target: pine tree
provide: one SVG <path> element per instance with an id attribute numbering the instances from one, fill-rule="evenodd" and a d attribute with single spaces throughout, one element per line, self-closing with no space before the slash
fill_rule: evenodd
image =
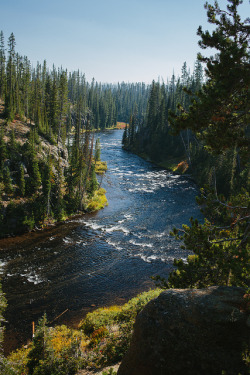
<path id="1" fill-rule="evenodd" d="M 125 147 L 126 149 L 128 142 L 128 129 L 127 124 L 126 124 L 123 135 L 122 142 L 123 147 Z"/>
<path id="2" fill-rule="evenodd" d="M 24 63 L 23 82 L 23 94 L 24 92 L 23 98 L 23 102 L 24 114 L 26 118 L 26 123 L 28 123 L 29 112 L 30 106 L 30 88 L 31 70 L 30 63 L 27 57 L 25 57 L 24 59 Z"/>
<path id="3" fill-rule="evenodd" d="M 40 371 L 41 370 L 44 374 L 48 373 L 48 367 L 46 372 L 46 360 L 48 357 L 48 350 L 46 350 L 47 338 L 48 340 L 49 334 L 49 329 L 47 325 L 47 318 L 45 313 L 43 317 L 43 318 L 40 319 L 36 328 L 35 334 L 30 351 L 27 358 L 28 359 L 27 364 L 28 372 L 30 375 L 39 373 Z M 45 372 L 43 372 L 43 368 L 42 371 L 41 369 L 43 366 L 45 367 Z"/>
<path id="4" fill-rule="evenodd" d="M 15 44 L 16 44 L 14 35 L 12 32 L 8 40 L 8 45 L 9 49 L 8 51 L 9 55 L 7 65 L 7 72 L 6 79 L 7 85 L 6 100 L 6 104 L 5 102 L 6 108 L 7 116 L 9 120 L 12 120 L 14 116 L 16 111 L 15 92 L 15 82 L 16 78 L 15 63 L 15 56 L 16 58 L 15 49 Z"/>
<path id="5" fill-rule="evenodd" d="M 56 168 L 57 172 L 55 188 L 56 192 L 56 201 L 55 208 L 57 212 L 56 211 L 58 220 L 62 220 L 65 214 L 64 207 L 64 197 L 65 185 L 64 170 L 60 163 L 60 161 L 59 159 Z"/>
<path id="6" fill-rule="evenodd" d="M 42 181 L 41 180 L 41 176 L 37 159 L 34 156 L 31 161 L 31 173 L 30 184 L 29 188 L 30 188 L 32 193 L 38 193 L 36 192 L 40 189 Z"/>
<path id="7" fill-rule="evenodd" d="M 91 165 L 90 174 L 88 187 L 88 191 L 91 196 L 92 196 L 97 189 L 99 185 L 97 179 L 95 171 L 95 168 L 93 164 Z"/>
<path id="8" fill-rule="evenodd" d="M 250 32 L 249 27 L 241 22 L 237 10 L 242 1 L 236 0 L 228 0 L 227 12 L 220 9 L 216 1 L 214 6 L 205 3 L 209 22 L 217 26 L 211 35 L 208 31 L 203 32 L 200 26 L 198 30 L 201 39 L 199 43 L 202 48 L 215 47 L 220 51 L 215 57 L 210 58 L 199 56 L 200 61 L 206 62 L 206 73 L 208 78 L 197 98 L 186 113 L 182 108 L 182 113 L 178 115 L 172 114 L 172 126 L 178 131 L 191 128 L 203 140 L 205 147 L 222 156 L 227 148 L 235 155 L 236 151 L 245 160 L 245 155 L 249 153 L 249 131 L 247 119 L 249 118 L 249 104 L 246 99 L 250 81 L 249 66 L 249 53 L 247 45 L 247 38 Z M 176 270 L 170 274 L 168 282 L 163 284 L 168 287 L 182 288 L 184 287 L 199 288 L 211 285 L 235 285 L 247 287 L 249 256 L 249 211 L 250 199 L 245 182 L 243 188 L 227 198 L 218 194 L 215 182 L 213 189 L 206 187 L 201 190 L 201 195 L 198 200 L 206 217 L 204 223 L 200 223 L 192 218 L 190 220 L 191 226 L 185 225 L 181 228 L 173 229 L 173 235 L 184 242 L 183 248 L 194 253 L 194 255 L 189 256 L 186 263 L 181 260 L 175 260 Z M 235 160 L 231 167 L 235 169 Z"/>
<path id="9" fill-rule="evenodd" d="M 6 73 L 5 69 L 6 59 L 5 54 L 4 35 L 2 31 L 0 33 L 0 98 L 4 99 L 5 98 L 6 80 Z"/>
<path id="10" fill-rule="evenodd" d="M 95 163 L 98 161 L 100 161 L 101 153 L 100 143 L 100 139 L 98 137 L 95 144 L 95 150 L 94 157 Z"/>
<path id="11" fill-rule="evenodd" d="M 25 183 L 24 172 L 24 168 L 22 164 L 20 165 L 19 174 L 19 179 L 18 183 L 20 194 L 23 198 L 25 195 Z"/>
<path id="12" fill-rule="evenodd" d="M 215 48 L 219 51 L 216 57 L 203 57 L 200 53 L 198 56 L 198 61 L 207 63 L 205 71 L 208 78 L 206 83 L 202 88 L 198 95 L 198 100 L 194 100 L 189 110 L 188 114 L 183 110 L 182 116 L 172 116 L 172 125 L 178 132 L 182 129 L 191 129 L 202 139 L 206 142 L 207 148 L 219 153 L 223 150 L 230 149 L 235 147 L 240 148 L 241 155 L 244 155 L 249 142 L 247 134 L 247 129 L 249 122 L 249 109 L 248 90 L 250 82 L 250 69 L 249 60 L 248 41 L 250 30 L 247 24 L 241 22 L 237 9 L 239 5 L 243 2 L 239 0 L 228 0 L 227 12 L 220 9 L 217 3 L 213 6 L 206 3 L 205 8 L 207 9 L 208 21 L 217 26 L 211 35 L 208 31 L 204 32 L 200 26 L 197 33 L 201 38 L 199 44 L 202 49 Z"/>
<path id="13" fill-rule="evenodd" d="M 7 151 L 6 144 L 4 140 L 4 132 L 3 127 L 1 127 L 0 134 L 0 167 L 3 164 L 7 156 Z"/>
<path id="14" fill-rule="evenodd" d="M 184 62 L 182 68 L 181 82 L 183 86 L 187 86 L 188 82 L 189 75 L 188 72 L 187 68 L 187 64 L 188 63 Z"/>
<path id="15" fill-rule="evenodd" d="M 12 180 L 10 175 L 10 171 L 8 167 L 5 167 L 3 171 L 3 175 L 4 189 L 7 194 L 12 194 L 14 189 L 13 188 Z"/>
<path id="16" fill-rule="evenodd" d="M 63 118 L 64 120 L 67 112 L 67 101 L 68 95 L 67 76 L 67 72 L 61 72 L 60 76 L 59 85 L 59 100 L 59 125 L 58 130 L 57 143 L 61 140 L 63 131 L 61 131 L 65 129 L 62 129 L 63 125 Z M 65 139 L 65 135 L 64 133 L 64 137 Z"/>
<path id="17" fill-rule="evenodd" d="M 49 218 L 51 215 L 51 200 L 52 182 L 53 176 L 52 167 L 51 158 L 49 155 L 45 168 L 45 172 L 43 178 L 42 184 L 44 199 L 45 197 L 45 202 L 46 210 L 45 208 L 46 216 Z"/>

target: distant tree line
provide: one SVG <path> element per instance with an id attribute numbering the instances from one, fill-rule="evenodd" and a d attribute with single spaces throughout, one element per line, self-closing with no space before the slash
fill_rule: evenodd
<path id="1" fill-rule="evenodd" d="M 136 105 L 130 117 L 129 127 L 124 131 L 123 144 L 125 148 L 135 151 L 140 154 L 145 154 L 154 161 L 159 162 L 170 158 L 181 157 L 185 157 L 186 153 L 190 154 L 189 146 L 191 139 L 191 132 L 183 132 L 178 136 L 174 137 L 172 131 L 169 120 L 169 112 L 172 111 L 176 112 L 178 103 L 180 103 L 187 109 L 191 103 L 191 99 L 185 94 L 184 89 L 194 93 L 200 89 L 203 81 L 203 72 L 201 64 L 198 60 L 195 64 L 194 72 L 191 74 L 185 61 L 183 65 L 181 77 L 177 77 L 173 74 L 170 81 L 163 83 L 153 81 L 149 89 L 149 95 L 145 115 L 142 119 Z"/>

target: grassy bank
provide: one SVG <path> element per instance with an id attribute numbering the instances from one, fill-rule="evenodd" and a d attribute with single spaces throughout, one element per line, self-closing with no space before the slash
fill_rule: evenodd
<path id="1" fill-rule="evenodd" d="M 85 318 L 80 322 L 78 329 L 70 329 L 64 325 L 53 327 L 48 327 L 46 316 L 41 319 L 36 328 L 33 341 L 29 344 L 16 351 L 11 353 L 7 359 L 6 366 L 9 370 L 9 374 L 13 373 L 18 375 L 39 374 L 62 375 L 71 374 L 75 374 L 81 369 L 95 370 L 104 368 L 115 364 L 121 360 L 126 352 L 130 341 L 136 316 L 151 299 L 156 298 L 161 292 L 160 288 L 139 294 L 122 306 L 114 306 L 98 309 L 93 312 L 87 314 Z M 108 374 L 113 372 L 105 372 Z"/>

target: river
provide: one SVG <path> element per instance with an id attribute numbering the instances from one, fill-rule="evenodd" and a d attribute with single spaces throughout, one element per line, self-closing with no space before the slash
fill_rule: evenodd
<path id="1" fill-rule="evenodd" d="M 122 150 L 121 146 L 122 130 L 112 130 L 97 134 L 100 139 L 102 150 L 101 159 L 107 161 L 108 170 L 100 182 L 106 190 L 109 203 L 108 207 L 94 214 L 88 214 L 47 230 L 0 241 L 0 269 L 3 288 L 9 304 L 5 314 L 7 320 L 5 346 L 6 352 L 18 346 L 31 337 L 31 324 L 46 312 L 49 322 L 60 324 L 65 323 L 75 326 L 86 313 L 98 307 L 116 303 L 122 304 L 139 292 L 155 287 L 149 276 L 156 275 L 167 276 L 172 267 L 174 258 L 186 258 L 188 254 L 180 249 L 180 244 L 168 234 L 174 226 L 179 227 L 184 223 L 188 223 L 190 216 L 202 218 L 195 201 L 197 190 L 195 184 L 186 177 L 175 175 L 152 164 L 129 152 Z M 55 320 L 62 313 L 61 317 Z"/>

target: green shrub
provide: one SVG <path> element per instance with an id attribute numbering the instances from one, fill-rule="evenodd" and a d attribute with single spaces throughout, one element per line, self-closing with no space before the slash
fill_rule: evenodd
<path id="1" fill-rule="evenodd" d="M 96 174 L 101 174 L 101 175 L 105 173 L 107 170 L 107 163 L 105 162 L 97 161 L 95 164 L 95 170 Z"/>
<path id="2" fill-rule="evenodd" d="M 118 312 L 120 312 L 122 308 L 119 306 L 111 306 L 113 307 L 105 308 L 100 308 L 94 311 L 95 312 L 88 313 L 86 317 L 80 322 L 79 327 L 85 334 L 89 335 L 101 327 L 110 325 L 114 324 L 115 320 L 117 316 Z"/>
<path id="3" fill-rule="evenodd" d="M 76 330 L 70 329 L 64 325 L 53 328 L 47 326 L 46 315 L 42 318 L 36 328 L 35 336 L 31 344 L 26 349 L 25 347 L 11 354 L 8 358 L 8 363 L 11 369 L 10 374 L 35 375 L 71 375 L 76 374 L 79 368 L 90 368 L 97 369 L 112 365 L 122 359 L 128 348 L 130 341 L 136 316 L 151 299 L 158 296 L 162 290 L 158 289 L 142 293 L 122 306 L 112 306 L 108 308 L 100 308 L 93 312 L 89 313 L 81 322 L 79 326 L 80 330 Z M 103 372 L 103 375 L 116 375 L 112 368 Z"/>
<path id="4" fill-rule="evenodd" d="M 158 288 L 158 289 L 151 290 L 147 292 L 144 292 L 135 297 L 130 300 L 124 305 L 123 305 L 121 310 L 117 315 L 116 320 L 119 322 L 128 322 L 131 320 L 135 320 L 135 319 L 138 314 L 144 307 L 149 301 L 157 297 L 162 291 L 163 290 Z"/>
<path id="5" fill-rule="evenodd" d="M 108 205 L 108 202 L 106 196 L 105 197 L 106 190 L 102 188 L 101 188 L 96 191 L 95 192 L 91 200 L 88 204 L 87 207 L 87 211 L 89 212 L 93 212 L 101 209 Z"/>
<path id="6" fill-rule="evenodd" d="M 102 375 L 115 375 L 118 373 L 111 368 L 109 370 L 105 371 L 102 372 Z"/>

